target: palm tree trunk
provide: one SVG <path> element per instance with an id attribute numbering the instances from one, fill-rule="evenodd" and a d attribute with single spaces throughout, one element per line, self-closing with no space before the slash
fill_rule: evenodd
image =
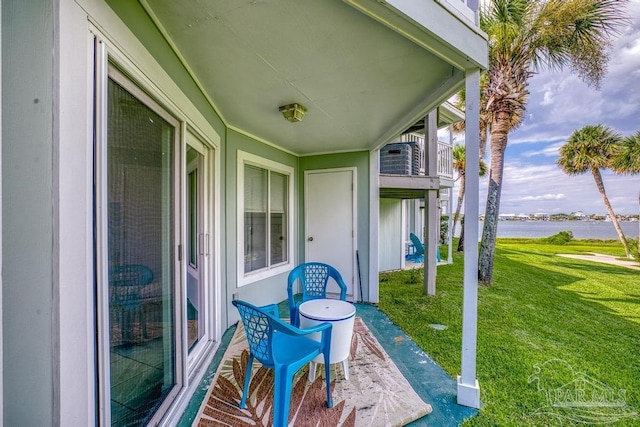
<path id="1" fill-rule="evenodd" d="M 484 158 L 486 153 L 487 137 L 489 133 L 489 126 L 481 126 L 479 141 L 479 157 L 481 161 Z"/>
<path id="2" fill-rule="evenodd" d="M 478 280 L 487 284 L 492 284 L 492 279 L 500 202 L 504 165 L 504 156 L 507 144 L 509 124 L 509 116 L 507 112 L 498 112 L 495 117 L 492 129 L 490 145 L 491 151 L 489 182 L 482 238 L 479 254 L 479 263 Z"/>
<path id="3" fill-rule="evenodd" d="M 628 243 L 620 226 L 616 217 L 606 194 L 602 178 L 600 172 L 598 168 L 592 168 L 591 170 L 598 189 L 602 197 L 607 210 L 610 217 L 613 223 L 620 240 L 624 247 L 627 258 L 632 259 L 631 253 L 629 248 Z"/>
<path id="4" fill-rule="evenodd" d="M 460 213 L 464 197 L 465 187 L 465 174 L 461 172 L 460 177 L 460 182 L 458 198 L 457 206 L 454 217 L 453 222 L 453 227 L 451 231 L 453 236 L 456 236 L 454 234 L 457 221 L 459 218 Z"/>

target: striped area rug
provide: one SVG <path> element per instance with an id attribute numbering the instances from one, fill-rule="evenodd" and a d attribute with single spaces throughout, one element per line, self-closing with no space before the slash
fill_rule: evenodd
<path id="1" fill-rule="evenodd" d="M 346 380 L 343 375 L 341 364 L 332 365 L 332 396 L 334 404 L 332 408 L 327 408 L 325 399 L 323 365 L 318 365 L 318 375 L 313 383 L 308 383 L 308 365 L 298 372 L 293 382 L 289 422 L 289 426 L 401 426 L 430 413 L 433 408 L 421 400 L 360 318 L 356 316 L 349 363 L 350 379 Z M 264 368 L 257 361 L 253 367 L 250 388 L 251 392 L 245 409 L 237 408 L 242 394 L 242 388 L 248 356 L 248 348 L 243 327 L 239 323 L 192 426 L 272 426 L 273 380 L 272 370 Z"/>

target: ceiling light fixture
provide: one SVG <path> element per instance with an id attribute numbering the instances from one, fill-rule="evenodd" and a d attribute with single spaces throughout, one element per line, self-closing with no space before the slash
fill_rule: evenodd
<path id="1" fill-rule="evenodd" d="M 279 107 L 279 111 L 283 114 L 284 118 L 293 123 L 302 121 L 307 111 L 305 107 L 297 103 L 285 105 Z"/>

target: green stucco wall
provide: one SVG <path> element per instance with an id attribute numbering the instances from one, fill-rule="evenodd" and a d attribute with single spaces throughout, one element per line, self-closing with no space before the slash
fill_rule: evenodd
<path id="1" fill-rule="evenodd" d="M 304 172 L 310 170 L 357 167 L 357 247 L 359 254 L 361 275 L 364 298 L 368 299 L 369 267 L 369 257 L 370 247 L 369 242 L 370 218 L 369 193 L 370 189 L 369 174 L 369 151 L 353 152 L 301 157 L 298 178 L 299 183 L 298 190 L 298 212 L 304 212 Z M 304 215 L 299 215 L 298 230 L 299 239 L 297 240 L 298 256 L 300 260 L 304 260 L 304 252 L 305 248 L 304 235 L 305 226 Z"/>
<path id="2" fill-rule="evenodd" d="M 107 3 L 161 65 L 163 69 L 174 81 L 220 135 L 224 135 L 224 126 L 221 120 L 202 93 L 186 69 L 138 1 L 126 0 L 106 0 Z"/>
<path id="3" fill-rule="evenodd" d="M 226 283 L 227 297 L 226 302 L 230 307 L 234 292 L 239 299 L 247 300 L 260 305 L 278 302 L 287 298 L 286 288 L 287 278 L 286 272 L 263 280 L 237 287 L 237 264 L 238 242 L 236 238 L 238 223 L 237 198 L 243 195 L 237 191 L 237 172 L 238 150 L 253 154 L 262 158 L 294 168 L 294 194 L 299 194 L 300 184 L 298 170 L 298 158 L 294 156 L 269 145 L 258 142 L 251 138 L 230 129 L 227 134 L 227 147 L 226 155 L 227 173 L 226 180 L 227 196 L 225 200 L 227 243 Z M 235 311 L 230 311 L 228 318 L 228 324 L 235 322 L 240 318 Z M 299 221 L 301 210 L 296 206 L 297 215 L 294 220 Z M 294 236 L 294 242 L 298 241 L 297 236 Z M 294 259 L 295 265 L 299 259 Z"/>

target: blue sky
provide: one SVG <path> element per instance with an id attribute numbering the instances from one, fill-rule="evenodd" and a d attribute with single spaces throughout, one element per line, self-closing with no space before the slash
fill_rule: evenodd
<path id="1" fill-rule="evenodd" d="M 599 90 L 589 87 L 569 71 L 559 72 L 542 71 L 531 78 L 529 87 L 530 95 L 524 122 L 519 128 L 510 133 L 505 158 L 505 170 L 500 213 L 568 213 L 580 210 L 586 213 L 606 213 L 605 207 L 590 173 L 579 176 L 566 176 L 555 164 L 560 148 L 573 131 L 586 125 L 603 124 L 611 127 L 624 136 L 640 131 L 640 0 L 630 0 L 627 10 L 631 22 L 615 40 L 611 52 L 607 74 Z M 607 171 L 603 173 L 605 189 L 615 212 L 621 214 L 637 214 L 639 210 L 640 176 L 617 176 Z M 484 213 L 487 182 L 486 178 L 480 181 L 480 212 Z M 457 201 L 457 187 L 453 195 Z M 489 153 L 485 160 L 489 164 Z"/>

